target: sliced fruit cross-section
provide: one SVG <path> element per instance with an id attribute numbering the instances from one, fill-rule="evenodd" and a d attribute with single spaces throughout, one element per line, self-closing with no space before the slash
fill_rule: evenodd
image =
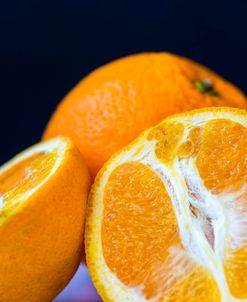
<path id="1" fill-rule="evenodd" d="M 72 277 L 80 262 L 82 249 L 86 200 L 90 185 L 89 173 L 82 159 L 80 153 L 70 140 L 63 138 L 58 138 L 34 146 L 19 154 L 0 168 L 0 302 L 6 302 L 19 301 L 46 302 L 50 301 L 62 290 Z"/>
<path id="2" fill-rule="evenodd" d="M 247 273 L 247 206 L 246 202 L 247 192 L 247 115 L 246 111 L 228 108 L 208 108 L 169 117 L 157 126 L 146 131 L 131 144 L 116 154 L 103 168 L 99 174 L 93 187 L 89 203 L 89 210 L 86 231 L 86 248 L 88 265 L 97 289 L 105 301 L 156 301 L 160 302 L 185 301 L 191 302 L 202 301 L 247 301 L 247 282 L 245 277 Z"/>

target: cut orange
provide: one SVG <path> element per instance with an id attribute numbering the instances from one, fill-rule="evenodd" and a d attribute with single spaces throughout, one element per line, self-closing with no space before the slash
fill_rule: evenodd
<path id="1" fill-rule="evenodd" d="M 72 277 L 78 266 L 81 259 L 86 200 L 90 184 L 89 173 L 81 157 L 80 153 L 70 140 L 63 138 L 58 138 L 32 147 L 21 153 L 0 168 L 0 295 L 0 302 L 27 301 L 49 302 L 62 290 Z"/>
<path id="2" fill-rule="evenodd" d="M 106 163 L 97 177 L 90 195 L 86 229 L 86 251 L 87 261 L 93 281 L 104 301 L 149 301 L 166 302 L 185 301 L 190 302 L 247 301 L 247 140 L 247 111 L 230 108 L 206 108 L 169 117 L 153 128 L 147 130 L 128 146 L 121 150 Z"/>

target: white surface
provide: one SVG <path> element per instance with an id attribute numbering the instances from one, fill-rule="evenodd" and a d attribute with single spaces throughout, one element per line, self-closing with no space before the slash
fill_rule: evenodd
<path id="1" fill-rule="evenodd" d="M 100 302 L 102 301 L 98 295 L 92 283 L 86 267 L 87 266 L 81 265 L 73 278 L 66 288 L 63 291 L 53 302 Z"/>

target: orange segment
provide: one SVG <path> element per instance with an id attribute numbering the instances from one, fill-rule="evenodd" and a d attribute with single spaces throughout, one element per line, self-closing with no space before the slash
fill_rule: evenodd
<path id="1" fill-rule="evenodd" d="M 207 302 L 211 301 L 216 302 L 221 302 L 221 297 L 220 292 L 217 286 L 215 281 L 207 270 L 200 267 L 195 266 L 195 269 L 191 271 L 191 273 L 187 276 L 185 280 L 182 280 L 176 284 L 169 293 L 169 295 L 160 299 L 159 302 L 199 302 L 197 301 L 203 302 Z M 185 267 L 181 266 L 176 268 L 170 268 L 175 271 L 175 272 L 180 269 L 183 271 Z"/>
<path id="2" fill-rule="evenodd" d="M 247 179 L 247 129 L 241 125 L 235 122 L 224 120 L 215 120 L 207 123 L 204 128 L 203 140 L 197 158 L 196 162 L 198 169 L 206 187 L 216 194 L 222 193 L 224 191 L 237 191 L 246 183 Z"/>
<path id="3" fill-rule="evenodd" d="M 153 268 L 159 267 L 164 261 L 168 255 L 168 248 L 175 245 L 179 242 L 178 228 L 168 194 L 161 180 L 152 170 L 140 163 L 127 163 L 117 168 L 112 174 L 106 187 L 104 195 L 104 211 L 102 235 L 104 255 L 108 265 L 118 276 L 123 281 L 127 284 L 133 286 L 140 285 Z M 148 296 L 153 296 L 151 285 L 147 284 L 145 291 Z M 132 253 L 132 257 L 128 256 Z"/>
<path id="4" fill-rule="evenodd" d="M 240 248 L 242 249 L 236 249 L 231 252 L 228 256 L 226 260 L 224 265 L 226 277 L 230 288 L 231 293 L 236 297 L 242 299 L 247 298 L 247 280 L 246 276 L 247 268 L 247 240 L 246 243 Z"/>
<path id="5" fill-rule="evenodd" d="M 165 125 L 162 125 L 151 130 L 147 137 L 148 137 L 149 140 L 155 140 L 156 142 L 156 146 L 155 150 L 156 156 L 166 163 L 167 165 L 172 164 L 177 154 L 177 150 L 179 143 L 183 136 L 184 132 L 184 128 L 183 124 L 180 123 L 170 124 L 169 123 Z"/>

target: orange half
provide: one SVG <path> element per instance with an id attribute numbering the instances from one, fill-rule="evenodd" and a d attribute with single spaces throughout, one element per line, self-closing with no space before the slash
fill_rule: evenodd
<path id="1" fill-rule="evenodd" d="M 90 272 L 96 287 L 104 301 L 151 301 L 165 302 L 186 301 L 190 302 L 247 301 L 247 216 L 247 114 L 244 110 L 229 108 L 205 108 L 169 117 L 155 127 L 147 130 L 128 146 L 121 150 L 107 162 L 97 177 L 90 196 L 86 229 L 86 256 Z"/>
<path id="2" fill-rule="evenodd" d="M 59 138 L 38 144 L 22 152 L 0 168 L 0 301 L 7 302 L 17 301 L 34 302 L 49 302 L 62 290 L 72 277 L 80 263 L 83 247 L 84 223 L 86 202 L 90 184 L 89 174 L 80 153 L 70 140 L 63 138 Z"/>

